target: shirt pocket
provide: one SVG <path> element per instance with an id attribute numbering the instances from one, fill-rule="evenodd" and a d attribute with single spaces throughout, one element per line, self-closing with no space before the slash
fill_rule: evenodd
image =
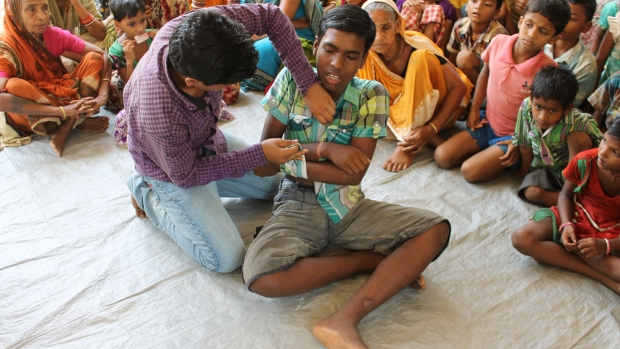
<path id="1" fill-rule="evenodd" d="M 327 125 L 326 136 L 325 142 L 331 142 L 339 144 L 343 144 L 347 145 L 350 144 L 354 129 L 355 125 L 352 124 L 348 125 Z"/>
<path id="2" fill-rule="evenodd" d="M 289 134 L 287 138 L 300 140 L 298 141 L 302 143 L 313 142 L 316 140 L 312 140 L 313 119 L 304 115 L 290 114 L 289 117 L 287 134 Z"/>

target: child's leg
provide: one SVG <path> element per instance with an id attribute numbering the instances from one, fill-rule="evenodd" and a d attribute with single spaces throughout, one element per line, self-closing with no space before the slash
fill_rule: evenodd
<path id="1" fill-rule="evenodd" d="M 476 154 L 465 161 L 461 168 L 464 179 L 471 183 L 476 182 L 487 181 L 495 178 L 501 174 L 506 168 L 501 164 L 500 157 L 504 156 L 503 150 L 498 146 L 493 145 Z"/>
<path id="2" fill-rule="evenodd" d="M 576 255 L 568 251 L 561 245 L 553 241 L 553 230 L 551 218 L 547 218 L 537 222 L 531 222 L 525 225 L 513 232 L 511 238 L 513 246 L 521 253 L 532 257 L 541 262 L 563 268 L 592 278 L 602 283 L 615 292 L 620 294 L 620 283 L 605 275 L 587 263 Z M 598 264 L 601 268 L 615 267 L 617 274 L 620 267 L 620 262 L 605 261 Z M 617 257 L 611 256 L 617 260 Z"/>
<path id="3" fill-rule="evenodd" d="M 474 85 L 478 78 L 479 73 L 481 68 L 481 61 L 480 57 L 476 54 L 470 51 L 460 51 L 457 56 L 456 60 L 457 66 L 469 79 Z"/>
<path id="4" fill-rule="evenodd" d="M 478 146 L 477 141 L 468 131 L 462 131 L 438 146 L 434 153 L 434 157 L 437 164 L 439 166 L 447 169 L 460 164 L 474 154 L 480 152 L 482 148 Z"/>
<path id="5" fill-rule="evenodd" d="M 596 256 L 589 258 L 584 257 L 579 251 L 576 251 L 576 254 L 591 267 L 595 270 L 617 282 L 620 283 L 620 259 L 617 255 L 600 256 Z"/>
<path id="6" fill-rule="evenodd" d="M 540 187 L 535 186 L 526 187 L 523 193 L 526 199 L 532 202 L 544 205 L 550 207 L 558 204 L 558 200 L 560 191 L 553 191 L 545 189 Z"/>

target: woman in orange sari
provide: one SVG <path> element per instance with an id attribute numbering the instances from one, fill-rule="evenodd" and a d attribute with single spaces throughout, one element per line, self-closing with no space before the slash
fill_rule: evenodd
<path id="1" fill-rule="evenodd" d="M 377 34 L 364 66 L 358 72 L 358 77 L 381 82 L 390 94 L 390 113 L 388 123 L 389 129 L 399 142 L 394 152 L 383 165 L 384 169 L 394 172 L 402 171 L 411 165 L 416 154 L 422 150 L 427 144 L 436 147 L 444 141 L 437 135 L 439 131 L 452 126 L 469 101 L 473 85 L 469 81 L 467 77 L 443 57 L 443 52 L 429 39 L 424 34 L 412 31 L 405 31 L 405 24 L 393 0 L 368 0 L 362 6 L 369 14 L 375 23 Z"/>
<path id="2" fill-rule="evenodd" d="M 33 133 L 52 136 L 50 144 L 60 157 L 68 135 L 73 128 L 93 132 L 103 132 L 107 129 L 109 121 L 108 117 L 89 118 L 95 111 L 106 103 L 111 72 L 111 67 L 106 53 L 98 47 L 87 43 L 66 31 L 49 25 L 49 6 L 47 0 L 5 0 L 4 31 L 0 33 L 0 101 L 0 129 L 3 146 L 17 146 L 29 143 Z M 59 58 L 62 55 L 80 62 L 72 74 L 67 73 Z"/>

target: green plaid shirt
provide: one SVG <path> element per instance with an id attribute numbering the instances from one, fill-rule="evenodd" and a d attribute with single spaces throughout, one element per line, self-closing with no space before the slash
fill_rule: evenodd
<path id="1" fill-rule="evenodd" d="M 565 116 L 555 125 L 549 128 L 543 133 L 538 126 L 533 118 L 530 98 L 528 97 L 523 102 L 520 108 L 516 123 L 515 130 L 512 141 L 515 146 L 522 146 L 531 147 L 534 155 L 530 168 L 533 171 L 544 169 L 550 169 L 558 178 L 562 178 L 561 172 L 568 164 L 569 151 L 568 147 L 567 138 L 570 133 L 579 131 L 587 133 L 592 140 L 594 147 L 598 146 L 603 137 L 595 121 L 590 114 L 584 113 L 575 108 Z"/>
<path id="2" fill-rule="evenodd" d="M 616 73 L 609 78 L 601 85 L 597 89 L 588 99 L 591 105 L 595 108 L 602 111 L 605 116 L 605 123 L 608 128 L 612 120 L 620 115 L 620 73 Z"/>
<path id="3" fill-rule="evenodd" d="M 328 125 L 323 125 L 316 120 L 306 106 L 303 97 L 287 68 L 280 72 L 266 96 L 261 102 L 263 108 L 286 126 L 284 139 L 297 139 L 301 143 L 331 142 L 348 145 L 353 137 L 370 138 L 376 139 L 386 137 L 386 124 L 389 113 L 389 95 L 383 86 L 375 81 L 365 80 L 354 77 L 336 103 L 336 112 L 333 122 Z M 317 200 L 334 223 L 338 223 L 354 206 L 364 196 L 360 185 L 337 185 L 315 181 L 315 191 L 317 195 Z"/>

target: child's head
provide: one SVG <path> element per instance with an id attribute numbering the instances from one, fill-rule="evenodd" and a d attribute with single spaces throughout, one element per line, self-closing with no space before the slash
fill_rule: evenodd
<path id="1" fill-rule="evenodd" d="M 338 98 L 344 91 L 357 72 L 364 64 L 368 51 L 372 45 L 376 34 L 375 26 L 367 12 L 354 5 L 345 5 L 331 9 L 322 19 L 313 52 L 316 57 L 316 65 L 318 77 L 322 84 L 334 99 Z"/>
<path id="2" fill-rule="evenodd" d="M 234 83 L 252 77 L 256 69 L 258 60 L 258 53 L 254 47 L 254 43 L 247 34 L 243 25 L 215 11 L 194 11 L 180 22 L 171 35 L 169 42 L 169 63 L 180 74 L 186 77 L 185 82 L 188 86 L 197 88 L 204 91 L 214 91 L 223 89 L 225 85 Z"/>
<path id="3" fill-rule="evenodd" d="M 571 16 L 569 21 L 561 35 L 561 40 L 567 41 L 568 40 L 573 41 L 579 39 L 580 34 L 589 31 L 592 26 L 592 19 L 597 7 L 596 0 L 567 0 L 571 9 Z"/>
<path id="4" fill-rule="evenodd" d="M 571 10 L 566 0 L 530 0 L 525 9 L 524 14 L 519 21 L 519 35 L 521 43 L 525 49 L 532 50 L 541 50 L 547 43 L 552 44 L 559 38 L 559 34 L 563 31 L 571 17 Z"/>
<path id="5" fill-rule="evenodd" d="M 145 33 L 147 24 L 144 13 L 146 9 L 145 4 L 142 0 L 111 0 L 109 6 L 114 18 L 114 22 L 116 29 L 124 32 L 127 39 L 133 40 L 137 36 Z"/>
<path id="6" fill-rule="evenodd" d="M 598 151 L 598 159 L 597 164 L 599 168 L 610 171 L 614 174 L 620 176 L 620 118 L 616 116 L 610 123 L 607 131 L 604 135 L 604 137 L 599 146 Z"/>
<path id="7" fill-rule="evenodd" d="M 476 23 L 483 24 L 487 24 L 491 22 L 495 16 L 499 14 L 504 0 L 469 0 L 467 4 L 467 15 L 471 22 Z"/>
<path id="8" fill-rule="evenodd" d="M 556 124 L 573 109 L 573 103 L 579 89 L 579 85 L 576 77 L 570 70 L 559 66 L 548 65 L 539 70 L 532 83 L 531 92 L 531 96 L 532 114 L 535 121 L 542 131 Z"/>

